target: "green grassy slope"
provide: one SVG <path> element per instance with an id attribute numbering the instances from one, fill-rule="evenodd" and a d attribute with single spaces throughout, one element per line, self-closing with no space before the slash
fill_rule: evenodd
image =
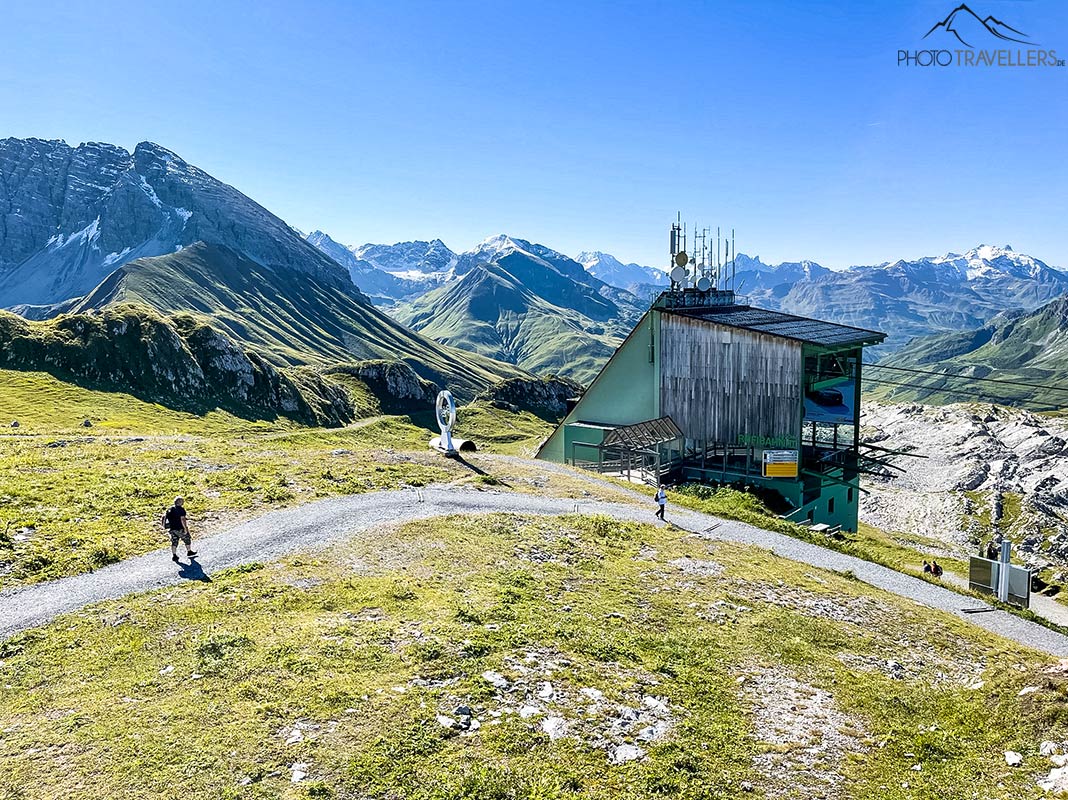
<path id="1" fill-rule="evenodd" d="M 1068 738 L 1064 712 L 1066 676 L 1033 652 L 984 635 L 960 620 L 881 593 L 844 576 L 794 564 L 761 551 L 680 536 L 676 530 L 578 516 L 550 519 L 450 517 L 382 531 L 333 552 L 215 574 L 210 583 L 191 583 L 91 608 L 0 644 L 0 796 L 41 798 L 281 798 L 627 800 L 650 798 L 848 797 L 896 800 L 1030 797 L 1047 760 L 1038 755 L 1039 741 Z M 1006 766 L 1005 750 L 1023 753 L 1024 767 Z"/>
<path id="2" fill-rule="evenodd" d="M 97 389 L 131 392 L 145 400 L 200 413 L 219 407 L 250 419 L 276 419 L 283 416 L 300 422 L 339 425 L 353 420 L 351 398 L 334 382 L 307 368 L 276 368 L 253 351 L 247 350 L 200 318 L 180 314 L 166 319 L 145 306 L 117 305 L 98 313 L 67 314 L 48 321 L 32 322 L 0 310 L 0 367 L 32 371 L 46 371 L 68 381 Z"/>
<path id="3" fill-rule="evenodd" d="M 0 370 L 0 422 L 19 421 L 19 428 L 4 427 L 0 439 L 0 585 L 41 580 L 84 571 L 164 545 L 156 519 L 176 494 L 187 496 L 200 536 L 225 527 L 253 514 L 328 496 L 444 481 L 477 481 L 476 474 L 464 466 L 428 452 L 427 443 L 436 430 L 429 412 L 415 417 L 383 414 L 379 399 L 360 381 L 339 375 L 363 418 L 347 427 L 328 429 L 301 425 L 286 419 L 253 421 L 219 410 L 201 414 L 179 411 L 123 393 L 92 390 L 61 381 L 46 373 Z M 527 454 L 549 432 L 549 424 L 529 413 L 512 414 L 480 402 L 460 408 L 458 431 L 492 452 Z M 511 484 L 511 477 L 501 474 L 498 485 Z"/>
<path id="4" fill-rule="evenodd" d="M 589 382 L 622 341 L 628 329 L 621 320 L 592 318 L 576 310 L 550 303 L 495 263 L 474 268 L 458 281 L 445 285 L 397 308 L 395 312 L 398 319 L 425 335 L 447 344 L 517 365 L 532 372 L 561 374 L 583 383 Z M 596 296 L 601 305 L 593 306 L 602 318 L 610 304 Z M 587 306 L 595 301 L 583 297 Z"/>
<path id="5" fill-rule="evenodd" d="M 886 362 L 893 365 L 981 378 L 986 377 L 1028 383 L 1068 386 L 1068 297 L 1063 297 L 1030 313 L 1012 312 L 998 316 L 980 330 L 941 334 L 914 339 Z M 873 369 L 867 372 L 867 377 L 911 384 L 908 388 L 869 382 L 866 387 L 873 395 L 893 401 L 915 401 L 940 404 L 974 399 L 970 393 L 975 392 L 1001 404 L 1023 406 L 1042 411 L 1068 408 L 1068 391 L 1055 391 L 1023 386 L 1017 386 Z"/>
<path id="6" fill-rule="evenodd" d="M 175 254 L 131 262 L 111 275 L 73 310 L 97 309 L 119 303 L 140 303 L 164 312 L 187 312 L 204 315 L 216 326 L 281 364 L 324 364 L 379 358 L 405 361 L 421 375 L 468 398 L 498 380 L 522 374 L 520 369 L 475 354 L 457 351 L 411 331 L 365 302 L 356 290 L 293 272 L 273 271 L 222 247 L 197 242 Z"/>

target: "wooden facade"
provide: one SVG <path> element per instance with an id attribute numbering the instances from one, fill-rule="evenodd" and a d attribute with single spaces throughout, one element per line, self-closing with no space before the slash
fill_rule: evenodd
<path id="1" fill-rule="evenodd" d="M 702 319 L 665 312 L 661 317 L 660 392 L 660 414 L 672 418 L 691 441 L 732 445 L 766 442 L 768 447 L 797 448 L 801 426 L 802 346 L 799 341 L 717 324 L 713 317 Z"/>

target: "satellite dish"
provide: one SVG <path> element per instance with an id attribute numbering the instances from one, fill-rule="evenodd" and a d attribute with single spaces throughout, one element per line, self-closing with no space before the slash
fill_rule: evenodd
<path id="1" fill-rule="evenodd" d="M 684 266 L 676 266 L 671 272 L 669 276 L 672 282 L 678 284 L 684 283 L 688 276 L 688 272 Z"/>
<path id="2" fill-rule="evenodd" d="M 703 292 L 708 291 L 711 287 L 711 280 L 707 277 L 701 277 L 697 283 L 697 289 Z"/>
<path id="3" fill-rule="evenodd" d="M 685 267 L 689 262 L 689 257 L 685 251 L 680 251 L 675 257 L 675 262 L 677 266 L 681 267 Z"/>

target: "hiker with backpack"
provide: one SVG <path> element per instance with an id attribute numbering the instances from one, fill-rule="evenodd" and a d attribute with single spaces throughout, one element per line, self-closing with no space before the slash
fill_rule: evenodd
<path id="1" fill-rule="evenodd" d="M 191 560 L 197 553 L 191 547 L 191 535 L 189 531 L 186 512 L 184 508 L 184 501 L 182 497 L 176 497 L 172 506 L 164 514 L 161 520 L 170 537 L 173 562 L 179 562 L 177 551 L 178 542 L 184 543 L 187 551 L 187 555 Z"/>
<path id="2" fill-rule="evenodd" d="M 667 500 L 666 491 L 661 483 L 655 496 L 655 499 L 658 506 L 655 516 L 662 521 L 665 521 L 666 502 Z"/>

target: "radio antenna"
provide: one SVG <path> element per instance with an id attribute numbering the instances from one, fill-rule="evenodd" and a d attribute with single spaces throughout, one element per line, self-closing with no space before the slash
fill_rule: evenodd
<path id="1" fill-rule="evenodd" d="M 732 227 L 731 236 L 731 290 L 735 291 L 735 280 L 736 274 L 735 265 L 735 258 L 736 254 L 735 247 L 735 233 Z"/>

